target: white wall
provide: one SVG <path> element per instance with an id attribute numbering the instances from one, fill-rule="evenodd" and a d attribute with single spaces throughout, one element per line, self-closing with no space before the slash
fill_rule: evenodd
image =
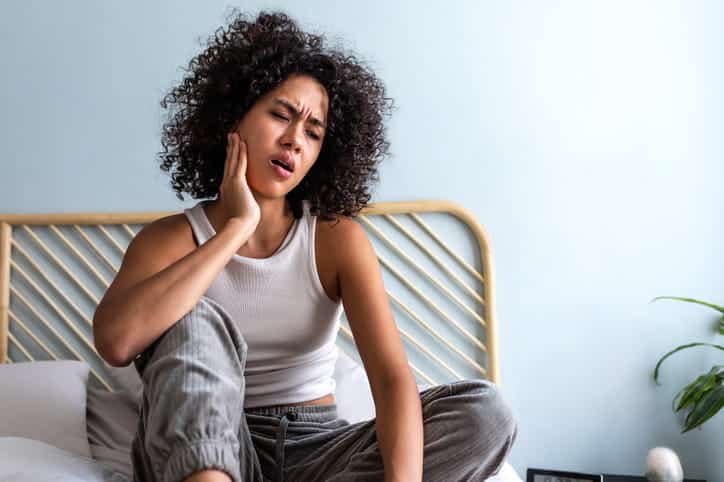
<path id="1" fill-rule="evenodd" d="M 656 295 L 687 295 L 723 304 L 722 145 L 722 57 L 724 9 L 718 1 L 639 1 L 455 2 L 338 2 L 309 0 L 303 3 L 250 1 L 238 5 L 255 12 L 262 8 L 282 8 L 311 28 L 341 37 L 379 72 L 398 107 L 390 126 L 393 156 L 386 162 L 374 200 L 444 198 L 462 203 L 476 214 L 491 235 L 497 270 L 503 388 L 520 421 L 520 433 L 511 461 L 522 475 L 531 466 L 598 472 L 641 474 L 647 449 L 665 444 L 680 452 L 687 476 L 724 481 L 724 418 L 721 414 L 699 430 L 681 436 L 669 400 L 694 375 L 721 361 L 721 354 L 700 350 L 682 354 L 664 369 L 664 387 L 655 388 L 649 377 L 655 360 L 668 349 L 690 340 L 715 341 L 711 326 L 714 311 L 673 302 L 647 303 Z M 199 48 L 196 38 L 206 38 L 225 19 L 226 2 L 62 2 L 17 0 L 0 3 L 0 212 L 124 211 L 180 209 L 164 175 L 157 167 L 161 113 L 158 102 Z"/>

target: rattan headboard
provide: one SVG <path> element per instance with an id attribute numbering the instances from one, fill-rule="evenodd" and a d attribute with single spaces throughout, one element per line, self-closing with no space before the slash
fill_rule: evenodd
<path id="1" fill-rule="evenodd" d="M 485 230 L 472 214 L 461 206 L 447 201 L 377 202 L 363 210 L 356 219 L 367 232 L 378 254 L 388 295 L 412 369 L 419 382 L 437 384 L 464 378 L 485 378 L 500 384 L 495 308 L 493 259 Z M 87 361 L 91 367 L 91 375 L 112 391 L 106 365 L 98 356 L 92 341 L 92 318 L 95 308 L 117 271 L 128 243 L 143 225 L 174 212 L 145 212 L 120 214 L 0 214 L 0 360 L 8 363 L 40 359 L 74 359 Z M 337 346 L 359 361 L 349 326 L 343 316 Z"/>

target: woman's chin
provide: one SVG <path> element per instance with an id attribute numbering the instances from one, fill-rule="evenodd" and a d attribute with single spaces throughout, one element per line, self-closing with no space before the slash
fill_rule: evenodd
<path id="1" fill-rule="evenodd" d="M 257 199 L 261 198 L 266 199 L 284 199 L 288 193 L 292 190 L 290 186 L 283 183 L 271 181 L 273 182 L 258 183 L 249 186 Z"/>

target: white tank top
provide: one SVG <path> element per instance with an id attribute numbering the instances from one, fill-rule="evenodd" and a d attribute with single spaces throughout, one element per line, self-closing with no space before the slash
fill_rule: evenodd
<path id="1" fill-rule="evenodd" d="M 309 201 L 303 201 L 303 216 L 295 221 L 278 250 L 269 258 L 248 258 L 235 253 L 204 295 L 220 304 L 238 324 L 248 347 L 245 375 L 246 382 L 244 408 L 287 404 L 315 399 L 335 391 L 335 381 L 332 377 L 338 353 L 335 343 L 343 304 L 331 300 L 324 291 L 317 272 L 315 253 L 315 235 L 316 217 L 309 214 Z M 208 201 L 200 201 L 194 207 L 184 210 L 199 246 L 216 234 L 203 207 Z"/>

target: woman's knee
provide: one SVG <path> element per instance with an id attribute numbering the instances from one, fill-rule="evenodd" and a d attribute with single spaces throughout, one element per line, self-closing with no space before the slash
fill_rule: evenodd
<path id="1" fill-rule="evenodd" d="M 478 436 L 488 438 L 487 442 L 493 445 L 505 444 L 510 445 L 515 439 L 517 432 L 517 423 L 510 407 L 495 384 L 487 380 L 479 379 L 455 381 L 449 385 L 451 397 L 457 401 L 456 406 L 460 411 L 461 425 Z"/>
<path id="2" fill-rule="evenodd" d="M 203 296 L 191 309 L 171 326 L 140 355 L 135 363 L 141 376 L 148 366 L 163 360 L 168 361 L 175 358 L 184 359 L 191 357 L 199 359 L 210 358 L 223 354 L 228 354 L 242 369 L 245 364 L 247 352 L 247 344 L 240 331 L 226 311 L 216 302 Z"/>
<path id="3" fill-rule="evenodd" d="M 509 453 L 517 434 L 516 423 L 510 408 L 495 385 L 485 380 L 472 379 L 458 381 L 445 385 L 435 386 L 423 393 L 423 416 L 425 420 L 425 480 L 441 480 L 443 472 L 451 480 L 484 480 L 499 471 Z M 451 460 L 456 461 L 451 467 Z"/>
<path id="4" fill-rule="evenodd" d="M 239 328 L 225 309 L 215 301 L 204 296 L 183 316 L 162 335 L 165 339 L 169 335 L 174 335 L 180 343 L 191 341 L 204 343 L 203 347 L 211 349 L 226 348 L 230 345 L 241 351 L 246 355 L 247 345 Z"/>
<path id="5" fill-rule="evenodd" d="M 243 376 L 246 361 L 247 345 L 238 329 L 225 311 L 206 298 L 202 298 L 189 312 L 180 319 L 156 342 L 154 347 L 143 354 L 136 364 L 144 386 L 144 392 L 151 405 L 163 404 L 163 398 L 191 395 L 182 392 L 191 386 L 214 387 L 218 397 L 226 393 L 237 394 L 243 390 L 244 383 Z"/>

